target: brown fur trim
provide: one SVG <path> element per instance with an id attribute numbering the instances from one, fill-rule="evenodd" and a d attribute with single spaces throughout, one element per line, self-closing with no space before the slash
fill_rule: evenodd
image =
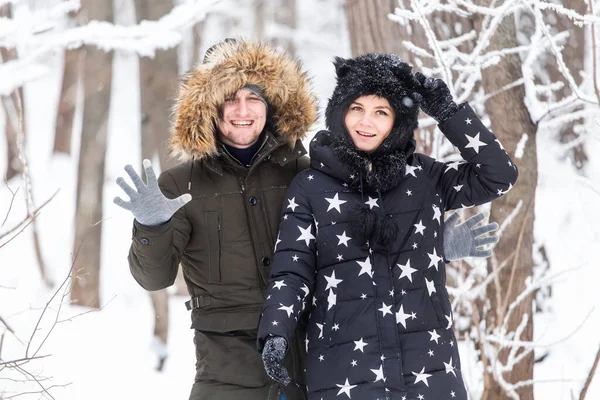
<path id="1" fill-rule="evenodd" d="M 292 149 L 296 140 L 304 138 L 306 133 L 317 119 L 317 101 L 311 90 L 311 82 L 298 60 L 294 60 L 288 55 L 272 48 L 265 44 L 240 40 L 234 43 L 220 43 L 207 58 L 206 63 L 200 64 L 184 76 L 180 84 L 178 97 L 173 110 L 175 118 L 171 134 L 170 145 L 172 155 L 183 161 L 198 159 L 217 154 L 215 131 L 215 123 L 218 117 L 218 111 L 225 99 L 247 84 L 253 84 L 262 88 L 273 117 L 275 136 L 288 143 Z"/>

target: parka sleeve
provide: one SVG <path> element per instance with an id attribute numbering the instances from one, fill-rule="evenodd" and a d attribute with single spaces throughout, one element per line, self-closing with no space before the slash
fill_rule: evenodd
<path id="1" fill-rule="evenodd" d="M 272 267 L 267 289 L 266 299 L 263 306 L 258 332 L 258 348 L 261 352 L 266 338 L 271 335 L 284 337 L 288 343 L 292 342 L 296 326 L 304 311 L 309 308 L 315 284 L 316 258 L 316 228 L 311 206 L 304 188 L 303 183 L 305 174 L 301 173 L 295 177 L 288 189 L 284 203 L 280 221 L 280 228 L 275 246 Z"/>
<path id="2" fill-rule="evenodd" d="M 176 279 L 179 263 L 185 247 L 189 241 L 191 230 L 191 224 L 186 215 L 186 208 L 190 203 L 177 211 L 169 221 L 157 227 L 151 227 L 145 226 L 134 220 L 132 239 L 128 258 L 130 270 L 135 280 L 145 289 L 150 291 L 159 290 L 171 286 Z M 168 198 L 175 198 L 183 194 L 178 188 L 172 176 L 167 170 L 161 174 L 158 180 L 159 187 L 164 195 Z"/>
<path id="3" fill-rule="evenodd" d="M 424 170 L 431 178 L 443 196 L 444 208 L 448 210 L 479 205 L 489 202 L 507 193 L 517 181 L 518 171 L 516 166 L 493 133 L 486 128 L 469 105 L 465 104 L 454 115 L 438 126 L 452 144 L 458 148 L 464 161 L 447 162 L 443 163 L 426 156 L 420 156 Z M 406 166 L 408 175 L 415 166 Z"/>

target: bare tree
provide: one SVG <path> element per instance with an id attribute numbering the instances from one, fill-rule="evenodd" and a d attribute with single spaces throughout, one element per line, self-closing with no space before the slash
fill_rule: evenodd
<path id="1" fill-rule="evenodd" d="M 78 88 L 83 59 L 81 47 L 74 49 L 66 49 L 64 52 L 64 64 L 60 98 L 58 105 L 53 152 L 58 153 L 71 154 L 71 144 L 73 125 L 77 102 Z M 68 15 L 70 25 L 75 26 L 81 21 L 81 15 L 73 13 Z"/>
<path id="2" fill-rule="evenodd" d="M 513 310 L 511 315 L 507 316 L 508 308 L 526 288 L 527 279 L 532 276 L 534 263 L 532 258 L 535 197 L 537 182 L 537 153 L 536 140 L 537 126 L 532 120 L 525 104 L 525 91 L 522 85 L 506 89 L 510 84 L 523 79 L 522 64 L 519 54 L 512 53 L 504 56 L 499 63 L 485 71 L 482 76 L 482 85 L 486 93 L 496 93 L 485 102 L 486 113 L 490 116 L 492 130 L 519 168 L 519 182 L 512 190 L 491 204 L 491 219 L 503 225 L 502 239 L 495 248 L 494 255 L 489 263 L 489 272 L 495 274 L 494 284 L 488 286 L 488 296 L 489 304 L 485 304 L 487 325 L 501 327 L 508 316 L 507 330 L 520 332 L 518 340 L 533 341 L 533 320 L 532 295 L 520 302 Z M 534 354 L 528 350 L 522 348 L 520 352 L 526 352 L 519 362 L 514 364 L 508 369 L 488 380 L 482 399 L 487 400 L 515 399 L 502 385 L 503 381 L 514 383 L 531 380 L 533 376 Z M 498 51 L 518 47 L 514 15 L 507 15 L 500 23 L 495 33 L 491 38 L 488 51 Z M 533 385 L 525 385 L 516 390 L 520 400 L 533 399 Z M 508 366 L 508 358 L 513 349 L 507 348 L 499 351 L 498 362 Z M 519 158 L 513 156 L 521 140 L 526 140 L 523 151 L 526 156 Z M 480 32 L 484 23 L 484 17 L 473 17 L 474 25 Z M 523 329 L 519 330 L 524 318 L 527 321 Z M 511 118 L 505 118 L 510 109 Z M 500 263 L 507 266 L 500 269 Z M 512 356 L 520 357 L 518 352 Z"/>
<path id="3" fill-rule="evenodd" d="M 22 97 L 22 89 L 18 88 L 8 97 L 2 96 L 2 105 L 5 116 L 5 130 L 7 146 L 7 160 L 6 179 L 9 180 L 23 172 L 23 166 L 18 156 L 17 141 L 18 117 L 16 96 L 17 92 Z M 18 57 L 15 49 L 8 49 L 0 46 L 0 54 L 3 64 Z M 12 5 L 11 3 L 0 6 L 0 17 L 12 18 Z"/>
<path id="4" fill-rule="evenodd" d="M 294 31 L 296 30 L 297 24 L 296 0 L 271 0 L 272 4 L 271 10 L 274 12 L 273 21 L 277 29 L 277 31 L 282 33 L 272 39 L 271 42 L 274 46 L 285 49 L 292 55 L 296 55 L 296 47 L 294 43 Z"/>
<path id="5" fill-rule="evenodd" d="M 99 280 L 101 256 L 101 225 L 96 224 L 102 220 L 102 196 L 104 179 L 105 157 L 107 142 L 107 126 L 110 103 L 113 51 L 104 51 L 94 46 L 86 45 L 84 51 L 83 83 L 85 96 L 84 100 L 83 121 L 78 172 L 75 224 L 75 247 L 81 245 L 79 256 L 75 264 L 76 277 L 72 282 L 71 300 L 80 305 L 95 308 L 100 306 L 99 289 Z M 92 0 L 83 0 L 81 10 L 87 20 L 113 21 L 113 9 L 112 2 L 100 2 Z"/>
<path id="6" fill-rule="evenodd" d="M 141 139 L 142 159 L 151 159 L 158 153 L 161 167 L 164 171 L 175 164 L 169 156 L 167 143 L 170 131 L 170 111 L 178 83 L 178 68 L 177 49 L 173 48 L 166 50 L 158 50 L 153 58 L 141 57 L 139 61 L 140 69 L 141 123 Z M 168 292 L 164 289 L 150 292 L 153 308 L 155 312 L 154 327 L 154 335 L 165 347 L 168 339 L 169 316 L 168 299 Z M 156 0 L 135 0 L 136 17 L 138 23 L 144 20 L 157 20 L 170 12 L 173 6 L 172 1 Z M 158 369 L 161 371 L 167 354 L 160 351 Z"/>

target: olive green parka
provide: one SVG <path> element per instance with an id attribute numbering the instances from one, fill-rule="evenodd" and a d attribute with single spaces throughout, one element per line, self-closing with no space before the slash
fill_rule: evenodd
<path id="1" fill-rule="evenodd" d="M 283 389 L 266 377 L 260 354 L 255 348 L 257 328 L 270 270 L 270 262 L 277 237 L 279 217 L 287 187 L 297 173 L 307 168 L 309 164 L 301 140 L 317 118 L 317 102 L 310 89 L 310 82 L 299 63 L 285 54 L 260 43 L 238 41 L 219 44 L 203 63 L 183 77 L 174 109 L 175 119 L 170 141 L 171 151 L 182 163 L 160 174 L 159 185 L 166 198 L 174 198 L 189 192 L 193 199 L 178 211 L 169 222 L 158 227 L 146 227 L 134 221 L 133 236 L 129 256 L 130 270 L 136 281 L 146 290 L 158 290 L 173 285 L 180 264 L 192 300 L 191 327 L 195 330 L 196 360 L 196 376 L 190 400 L 265 399 L 279 399 L 282 389 L 289 400 L 304 399 L 301 356 L 304 343 L 291 342 L 286 363 L 294 382 Z M 229 154 L 216 139 L 215 124 L 223 101 L 249 83 L 259 86 L 268 105 L 269 119 L 262 143 L 249 168 L 243 166 Z"/>

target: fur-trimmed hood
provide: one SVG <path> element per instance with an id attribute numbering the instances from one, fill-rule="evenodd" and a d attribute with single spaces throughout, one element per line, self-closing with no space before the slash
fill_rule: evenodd
<path id="1" fill-rule="evenodd" d="M 311 89 L 311 82 L 298 60 L 263 43 L 239 40 L 222 42 L 216 45 L 206 57 L 205 62 L 198 65 L 184 76 L 180 83 L 178 97 L 173 110 L 175 117 L 170 140 L 171 153 L 180 160 L 201 159 L 218 154 L 215 124 L 219 116 L 219 110 L 225 99 L 235 93 L 241 88 L 249 84 L 257 85 L 264 90 L 263 96 L 269 105 L 269 114 L 274 136 L 294 148 L 296 141 L 304 138 L 307 132 L 316 120 L 318 107 L 317 100 Z"/>

